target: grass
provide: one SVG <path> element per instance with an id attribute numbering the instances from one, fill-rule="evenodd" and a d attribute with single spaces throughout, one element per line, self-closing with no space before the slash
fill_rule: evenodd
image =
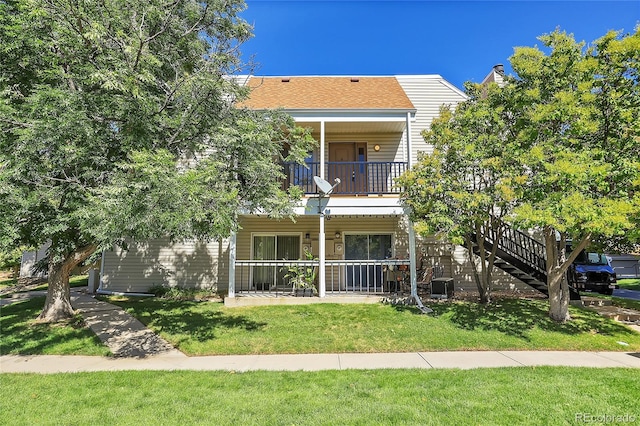
<path id="1" fill-rule="evenodd" d="M 15 279 L 0 280 L 0 290 L 6 291 L 6 294 L 1 295 L 0 298 L 10 297 L 10 294 L 15 293 L 20 293 L 32 291 L 46 291 L 48 288 L 48 283 L 45 282 L 37 285 L 18 285 L 18 281 Z M 79 275 L 75 276 L 70 276 L 69 285 L 71 288 L 78 287 L 83 287 L 88 285 L 88 275 Z M 14 289 L 9 288 L 14 286 L 18 286 Z"/>
<path id="2" fill-rule="evenodd" d="M 621 289 L 640 291 L 640 278 L 635 278 L 637 279 L 622 279 L 617 281 L 617 283 Z"/>
<path id="3" fill-rule="evenodd" d="M 69 286 L 72 288 L 79 287 L 83 287 L 88 285 L 88 275 L 79 275 L 77 276 L 71 276 L 69 280 Z M 30 291 L 40 291 L 48 289 L 48 283 L 44 283 L 34 288 L 27 290 Z"/>
<path id="4" fill-rule="evenodd" d="M 433 304 L 435 314 L 421 315 L 413 308 L 377 304 L 371 305 L 352 305 L 320 304 L 297 306 L 281 306 L 226 308 L 220 303 L 206 303 L 148 299 L 109 298 L 111 302 L 121 306 L 186 354 L 191 355 L 242 354 L 382 352 L 465 350 L 613 350 L 640 351 L 640 334 L 624 326 L 587 309 L 571 308 L 572 321 L 565 324 L 557 324 L 547 317 L 547 301 L 516 299 L 505 299 L 489 307 L 467 302 Z"/>
<path id="5" fill-rule="evenodd" d="M 12 279 L 13 273 L 13 271 L 7 270 L 0 270 L 0 290 L 14 285 L 17 284 L 17 279 L 13 278 Z"/>
<path id="6" fill-rule="evenodd" d="M 44 324 L 38 323 L 34 320 L 43 309 L 45 297 L 39 297 L 16 303 L 2 307 L 0 319 L 0 355 L 17 354 L 30 355 L 34 354 L 79 355 L 109 355 L 109 351 L 92 331 L 86 327 L 80 315 L 76 316 L 72 321 L 62 324 Z"/>
<path id="7" fill-rule="evenodd" d="M 12 278 L 7 278 L 5 279 L 0 279 L 0 289 L 8 288 L 17 284 L 17 280 Z"/>
<path id="8" fill-rule="evenodd" d="M 640 301 L 624 298 L 613 296 L 599 294 L 589 293 L 581 293 L 582 296 L 584 296 L 602 299 L 611 300 L 612 305 L 633 310 L 640 311 Z"/>
<path id="9" fill-rule="evenodd" d="M 635 422 L 640 418 L 640 382 L 634 369 L 599 369 L 558 367 L 514 368 L 466 370 L 400 370 L 296 372 L 249 372 L 245 373 L 176 371 L 171 372 L 135 371 L 40 375 L 32 374 L 3 374 L 0 395 L 3 418 L 13 424 L 70 424 L 149 425 L 153 424 L 280 425 L 385 425 L 389 424 L 418 425 L 458 424 L 462 425 L 573 424 L 580 414 L 592 415 L 635 416 Z"/>

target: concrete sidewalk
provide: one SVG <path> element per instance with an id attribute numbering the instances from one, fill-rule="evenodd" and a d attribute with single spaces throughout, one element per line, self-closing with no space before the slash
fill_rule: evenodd
<path id="1" fill-rule="evenodd" d="M 474 352 L 427 352 L 405 353 L 344 354 L 258 355 L 242 355 L 187 357 L 168 354 L 151 356 L 143 358 L 117 358 L 86 356 L 21 356 L 9 355 L 0 357 L 0 372 L 5 373 L 43 373 L 84 372 L 130 370 L 163 370 L 234 371 L 241 372 L 261 370 L 270 371 L 315 371 L 326 370 L 414 368 L 419 369 L 463 369 L 534 366 L 613 367 L 640 368 L 640 353 L 608 352 L 511 351 Z"/>
<path id="2" fill-rule="evenodd" d="M 156 355 L 163 355 L 173 357 L 187 357 L 174 348 L 167 342 L 149 329 L 138 320 L 119 307 L 96 299 L 92 296 L 79 291 L 74 291 L 71 295 L 72 307 L 82 315 L 86 323 L 91 329 L 110 350 L 115 357 L 144 357 Z"/>

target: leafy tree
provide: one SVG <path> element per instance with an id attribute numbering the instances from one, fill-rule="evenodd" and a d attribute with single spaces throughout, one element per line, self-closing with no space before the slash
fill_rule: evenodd
<path id="1" fill-rule="evenodd" d="M 288 160 L 302 161 L 312 142 L 309 133 L 295 127 L 291 118 L 277 111 L 251 112 L 237 106 L 247 93 L 241 82 L 229 77 L 244 70 L 238 47 L 251 36 L 251 27 L 239 17 L 245 6 L 241 0 L 215 1 L 171 0 L 115 0 L 79 2 L 75 0 L 3 0 L 0 5 L 0 245 L 10 247 L 22 244 L 36 247 L 50 241 L 48 256 L 49 290 L 40 321 L 54 321 L 72 316 L 67 279 L 72 268 L 99 250 L 127 240 L 160 237 L 209 239 L 225 237 L 236 228 L 238 211 L 263 211 L 275 216 L 291 214 L 293 201 L 299 197 L 299 189 L 282 190 L 279 162 L 286 151 Z"/>
<path id="2" fill-rule="evenodd" d="M 617 251 L 640 243 L 640 89 L 638 72 L 640 59 L 640 28 L 633 34 L 624 36 L 612 31 L 587 48 L 565 32 L 557 31 L 541 37 L 545 51 L 535 47 L 517 47 L 510 61 L 517 76 L 506 79 L 504 88 L 491 87 L 470 93 L 469 100 L 459 105 L 453 114 L 446 109 L 425 136 L 435 148 L 434 153 L 425 157 L 402 179 L 407 188 L 403 197 L 424 229 L 431 232 L 444 232 L 454 241 L 470 244 L 468 236 L 475 231 L 477 235 L 487 234 L 491 227 L 500 232 L 491 215 L 501 216 L 516 226 L 541 229 L 546 251 L 550 317 L 558 321 L 570 320 L 568 312 L 569 295 L 566 271 L 582 249 L 590 247 Z M 481 253 L 481 264 L 486 265 L 478 284 L 481 295 L 490 278 L 493 250 L 487 257 Z M 565 250 L 570 241 L 573 251 Z"/>
<path id="3" fill-rule="evenodd" d="M 518 47 L 510 61 L 517 76 L 512 83 L 515 87 L 516 101 L 520 106 L 518 129 L 522 154 L 521 163 L 529 170 L 527 182 L 521 189 L 522 203 L 516 210 L 514 218 L 520 225 L 542 228 L 547 252 L 547 269 L 551 318 L 558 321 L 568 321 L 568 286 L 565 278 L 567 269 L 581 250 L 591 245 L 605 247 L 637 240 L 640 209 L 640 91 L 638 75 L 640 56 L 640 26 L 634 34 L 623 37 L 615 32 L 610 32 L 587 48 L 574 40 L 573 36 L 559 31 L 540 37 L 548 53 L 535 47 Z M 572 253 L 566 253 L 566 244 L 570 240 L 573 247 Z"/>
<path id="4" fill-rule="evenodd" d="M 481 303 L 489 303 L 491 299 L 492 277 L 498 244 L 505 226 L 502 218 L 511 212 L 516 197 L 510 182 L 518 177 L 518 171 L 511 156 L 513 136 L 510 132 L 513 117 L 505 100 L 505 91 L 495 84 L 485 87 L 468 83 L 466 89 L 468 99 L 456 107 L 453 112 L 448 106 L 441 109 L 439 118 L 434 120 L 429 130 L 422 132 L 426 142 L 434 147 L 433 153 L 421 155 L 418 163 L 399 180 L 405 189 L 402 194 L 403 202 L 411 208 L 413 219 L 420 233 L 428 235 L 438 234 L 446 236 L 452 242 L 463 245 L 468 249 L 469 260 L 474 267 L 474 277 L 480 296 Z M 477 244 L 478 254 L 476 258 L 473 247 Z"/>
<path id="5" fill-rule="evenodd" d="M 22 256 L 23 251 L 27 248 L 24 247 L 20 247 L 10 250 L 0 250 L 0 270 L 10 269 L 13 278 L 18 278 Z"/>

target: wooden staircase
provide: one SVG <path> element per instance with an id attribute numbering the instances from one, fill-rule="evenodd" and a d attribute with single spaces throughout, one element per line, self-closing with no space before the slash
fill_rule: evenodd
<path id="1" fill-rule="evenodd" d="M 530 286 L 548 296 L 548 292 L 546 268 L 546 256 L 544 244 L 536 240 L 525 233 L 504 224 L 503 232 L 498 241 L 498 247 L 494 264 L 498 268 L 506 272 Z M 492 229 L 486 237 L 484 243 L 485 250 L 490 251 L 497 236 L 496 231 Z M 570 300 L 580 300 L 580 294 L 576 289 L 570 286 Z M 472 239 L 475 243 L 473 250 L 475 254 L 479 255 L 479 247 L 474 235 Z"/>

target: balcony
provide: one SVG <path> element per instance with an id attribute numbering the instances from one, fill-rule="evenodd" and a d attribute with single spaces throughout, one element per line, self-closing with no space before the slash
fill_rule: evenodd
<path id="1" fill-rule="evenodd" d="M 395 185 L 395 180 L 407 170 L 407 163 L 403 162 L 325 162 L 324 177 L 332 183 L 336 177 L 342 181 L 334 190 L 332 194 L 353 195 L 371 195 L 396 194 L 401 192 L 401 188 Z M 307 162 L 305 166 L 295 163 L 283 163 L 285 177 L 284 188 L 296 185 L 302 188 L 305 194 L 314 194 L 318 192 L 313 181 L 313 176 L 320 176 L 320 162 Z"/>

